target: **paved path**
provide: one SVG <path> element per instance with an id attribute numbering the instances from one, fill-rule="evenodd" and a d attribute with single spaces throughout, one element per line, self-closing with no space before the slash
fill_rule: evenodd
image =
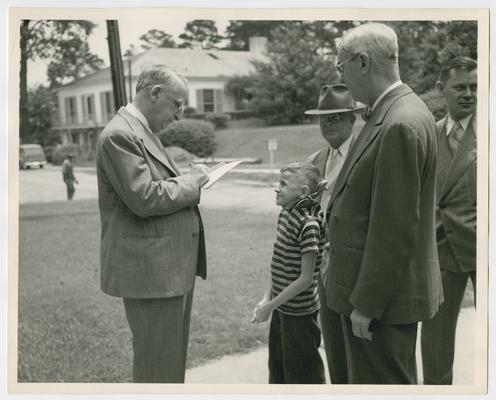
<path id="1" fill-rule="evenodd" d="M 262 384 L 267 383 L 268 375 L 267 363 L 268 359 L 267 347 L 263 347 L 250 353 L 242 355 L 230 355 L 196 368 L 191 369 L 186 372 L 186 383 L 257 383 Z M 469 385 L 475 383 L 474 362 L 475 345 L 474 341 L 475 333 L 475 308 L 464 308 L 460 315 L 458 324 L 456 348 L 456 356 L 454 370 L 454 385 Z M 417 348 L 417 359 L 419 384 L 422 382 L 422 368 L 420 354 L 420 336 L 419 334 Z M 322 357 L 325 362 L 324 352 L 321 348 Z M 326 378 L 329 383 L 329 378 L 326 370 Z"/>
<path id="2" fill-rule="evenodd" d="M 202 191 L 200 207 L 218 209 L 242 209 L 248 212 L 261 213 L 269 215 L 276 215 L 280 209 L 275 205 L 275 198 L 274 187 L 267 184 L 253 182 L 249 185 L 245 180 L 243 185 L 238 181 L 228 179 L 217 182 L 212 188 Z M 41 170 L 20 170 L 20 204 L 57 201 L 66 200 L 66 187 L 62 179 L 60 168 L 49 167 Z M 79 171 L 76 167 L 75 174 L 80 184 L 76 186 L 75 199 L 92 199 L 97 198 L 97 180 L 93 169 L 86 168 Z"/>

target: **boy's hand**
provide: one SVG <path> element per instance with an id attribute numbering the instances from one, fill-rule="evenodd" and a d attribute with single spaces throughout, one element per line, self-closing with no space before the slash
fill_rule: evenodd
<path id="1" fill-rule="evenodd" d="M 272 311 L 272 309 L 268 304 L 268 302 L 264 302 L 263 299 L 256 307 L 251 322 L 255 322 L 259 323 L 264 322 L 268 320 Z"/>

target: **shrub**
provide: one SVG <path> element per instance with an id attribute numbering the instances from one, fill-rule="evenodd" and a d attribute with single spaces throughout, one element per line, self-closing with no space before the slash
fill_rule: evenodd
<path id="1" fill-rule="evenodd" d="M 53 154 L 56 148 L 56 146 L 50 145 L 48 146 L 43 146 L 44 154 L 45 152 L 46 159 L 48 163 L 51 163 L 53 158 Z"/>
<path id="2" fill-rule="evenodd" d="M 189 117 L 190 114 L 196 114 L 197 110 L 194 107 L 188 106 L 186 108 L 185 106 L 184 112 L 183 112 L 185 116 Z"/>
<path id="3" fill-rule="evenodd" d="M 437 121 L 444 117 L 447 111 L 446 106 L 444 99 L 440 97 L 436 90 L 432 90 L 421 95 L 420 96 L 421 100 L 425 103 L 434 116 Z"/>
<path id="4" fill-rule="evenodd" d="M 52 163 L 55 165 L 61 165 L 64 159 L 70 154 L 74 154 L 74 162 L 78 161 L 78 158 L 83 152 L 81 147 L 77 145 L 64 145 L 58 147 L 53 151 L 52 158 Z"/>
<path id="5" fill-rule="evenodd" d="M 207 121 L 212 123 L 215 127 L 216 128 L 223 128 L 227 127 L 227 122 L 231 119 L 230 115 L 222 113 L 215 113 L 211 114 L 206 114 L 205 118 L 206 120 Z"/>
<path id="6" fill-rule="evenodd" d="M 198 156 L 209 156 L 215 151 L 216 145 L 213 125 L 209 122 L 187 119 L 176 121 L 168 125 L 166 129 L 158 133 L 158 136 L 164 146 L 178 146 Z"/>

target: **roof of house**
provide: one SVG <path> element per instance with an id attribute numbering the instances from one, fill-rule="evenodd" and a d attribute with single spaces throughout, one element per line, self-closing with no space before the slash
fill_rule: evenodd
<path id="1" fill-rule="evenodd" d="M 240 75 L 246 75 L 253 71 L 253 66 L 251 62 L 254 58 L 254 54 L 248 51 L 212 50 L 177 49 L 173 48 L 155 48 L 140 54 L 133 56 L 131 60 L 131 70 L 132 76 L 137 76 L 146 65 L 155 64 L 163 64 L 168 66 L 187 78 L 227 78 Z M 61 88 L 86 86 L 111 80 L 110 67 L 106 67 L 93 73 L 62 86 Z M 128 77 L 128 64 L 126 60 L 123 63 L 124 74 Z"/>

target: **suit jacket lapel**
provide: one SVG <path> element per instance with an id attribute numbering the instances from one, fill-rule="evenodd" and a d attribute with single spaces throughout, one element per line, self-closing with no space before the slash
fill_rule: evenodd
<path id="1" fill-rule="evenodd" d="M 457 182 L 459 178 L 468 167 L 472 163 L 476 160 L 476 137 L 475 133 L 476 125 L 475 118 L 473 116 L 462 139 L 458 150 L 453 158 L 447 177 L 446 177 L 442 192 L 443 197 L 456 182 Z"/>
<path id="2" fill-rule="evenodd" d="M 174 176 L 180 175 L 179 171 L 162 149 L 161 150 L 150 136 L 154 134 L 150 132 L 143 125 L 143 124 L 123 107 L 121 107 L 118 112 L 131 126 L 135 135 L 141 139 L 148 152 L 151 154 L 166 167 L 171 171 Z M 160 140 L 157 137 L 156 140 Z"/>
<path id="3" fill-rule="evenodd" d="M 364 126 L 361 132 L 350 150 L 336 181 L 333 192 L 329 201 L 328 210 L 330 209 L 335 199 L 346 183 L 349 175 L 353 167 L 367 148 L 373 141 L 378 134 L 385 116 L 392 104 L 399 98 L 406 94 L 411 93 L 411 89 L 405 85 L 401 85 L 390 92 L 385 96 L 377 107 L 372 113 L 370 118 Z"/>
<path id="4" fill-rule="evenodd" d="M 314 165 L 318 168 L 321 173 L 323 178 L 325 178 L 324 175 L 326 171 L 325 170 L 330 151 L 329 145 L 328 147 L 327 145 L 327 149 L 324 149 L 319 152 L 316 156 L 314 161 Z"/>

